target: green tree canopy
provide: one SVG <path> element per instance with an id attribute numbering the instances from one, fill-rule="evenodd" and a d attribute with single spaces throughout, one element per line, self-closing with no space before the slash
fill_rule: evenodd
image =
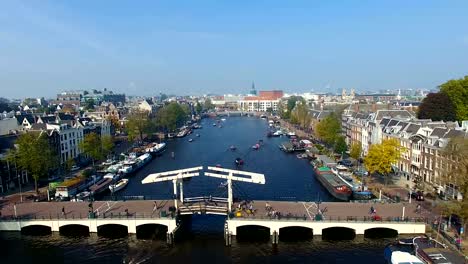
<path id="1" fill-rule="evenodd" d="M 92 98 L 88 99 L 87 99 L 85 103 L 85 109 L 88 110 L 93 110 L 95 105 L 95 103 L 94 99 L 90 99 Z"/>
<path id="2" fill-rule="evenodd" d="M 369 173 L 379 173 L 384 175 L 385 179 L 385 185 L 388 181 L 388 176 L 392 169 L 392 164 L 395 164 L 401 157 L 401 155 L 405 149 L 400 145 L 398 139 L 387 139 L 378 144 L 372 144 L 369 149 L 368 154 L 365 158 L 364 161 L 365 166 Z"/>
<path id="3" fill-rule="evenodd" d="M 340 121 L 337 116 L 333 111 L 331 114 L 316 124 L 315 130 L 316 136 L 317 136 L 326 143 L 330 145 L 333 145 L 340 134 L 341 130 L 341 126 Z"/>
<path id="4" fill-rule="evenodd" d="M 131 113 L 127 118 L 127 121 L 125 125 L 128 135 L 129 139 L 133 141 L 137 138 L 138 138 L 143 141 L 143 134 L 151 132 L 153 127 L 151 121 L 149 117 L 149 112 L 138 109 L 134 109 Z"/>
<path id="5" fill-rule="evenodd" d="M 465 76 L 464 78 L 456 80 L 450 80 L 440 86 L 440 91 L 448 96 L 452 102 L 454 106 L 456 115 L 456 119 L 459 121 L 468 120 L 468 76 Z"/>
<path id="6" fill-rule="evenodd" d="M 50 170 L 58 165 L 58 158 L 50 146 L 48 140 L 46 133 L 25 133 L 20 136 L 16 142 L 17 148 L 9 153 L 10 159 L 12 158 L 16 160 L 18 167 L 29 172 L 34 179 L 36 192 L 38 192 L 38 188 L 37 183 L 39 179 L 47 176 Z"/>
<path id="7" fill-rule="evenodd" d="M 308 106 L 305 103 L 305 101 L 300 101 L 300 103 L 297 103 L 291 114 L 291 122 L 297 124 L 298 124 L 303 128 L 308 128 L 312 122 L 312 118 L 310 114 Z"/>
<path id="8" fill-rule="evenodd" d="M 187 109 L 184 109 L 179 103 L 173 102 L 158 110 L 156 117 L 156 124 L 160 127 L 167 131 L 174 131 L 178 127 L 183 126 L 186 121 L 187 121 L 189 117 Z"/>
<path id="9" fill-rule="evenodd" d="M 338 136 L 336 140 L 334 149 L 335 153 L 342 154 L 347 151 L 347 145 L 344 137 L 342 136 Z"/>
<path id="10" fill-rule="evenodd" d="M 101 137 L 102 154 L 105 155 L 107 155 L 113 150 L 114 146 L 114 141 L 111 135 L 105 135 Z"/>
<path id="11" fill-rule="evenodd" d="M 358 160 L 361 156 L 362 151 L 362 147 L 360 142 L 357 142 L 352 144 L 350 150 L 350 156 L 354 159 Z"/>
<path id="12" fill-rule="evenodd" d="M 202 105 L 198 102 L 197 101 L 195 108 L 195 112 L 196 110 L 197 114 L 200 114 L 203 110 L 203 109 Z"/>
<path id="13" fill-rule="evenodd" d="M 82 153 L 83 153 L 91 157 L 94 167 L 94 161 L 103 158 L 102 144 L 100 136 L 93 132 L 84 136 L 84 139 L 79 143 L 79 147 Z"/>
<path id="14" fill-rule="evenodd" d="M 213 104 L 210 98 L 207 98 L 204 103 L 204 109 L 207 110 L 214 109 L 215 106 Z"/>
<path id="15" fill-rule="evenodd" d="M 440 92 L 437 93 L 429 93 L 423 100 L 419 107 L 418 114 L 418 118 L 423 119 L 431 119 L 434 121 L 441 121 L 439 120 L 448 121 L 456 121 L 456 114 L 454 106 L 451 100 L 447 94 Z"/>

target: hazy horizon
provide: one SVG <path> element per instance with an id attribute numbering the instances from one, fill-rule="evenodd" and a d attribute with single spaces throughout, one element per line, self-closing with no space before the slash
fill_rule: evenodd
<path id="1" fill-rule="evenodd" d="M 247 93 L 253 80 L 258 90 L 280 89 L 288 93 L 318 91 L 335 92 L 343 88 L 364 91 L 376 91 L 390 89 L 432 89 L 448 80 L 461 78 L 468 73 L 468 27 L 466 21 L 467 1 L 389 1 L 369 2 L 343 1 L 339 3 L 302 1 L 289 2 L 279 1 L 256 2 L 250 1 L 223 2 L 213 1 L 176 2 L 172 1 L 145 1 L 137 2 L 85 1 L 69 2 L 32 1 L 1 1 L 0 7 L 0 97 L 14 98 L 35 97 L 53 98 L 59 92 L 70 90 L 108 89 L 118 93 L 146 96 L 162 93 L 179 95 Z"/>

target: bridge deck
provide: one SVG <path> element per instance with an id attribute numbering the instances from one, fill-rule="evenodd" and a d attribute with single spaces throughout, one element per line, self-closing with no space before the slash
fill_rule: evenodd
<path id="1" fill-rule="evenodd" d="M 375 208 L 378 215 L 383 218 L 392 217 L 401 217 L 405 205 L 405 216 L 410 218 L 421 217 L 428 217 L 427 212 L 421 214 L 416 212 L 416 204 L 382 204 L 360 203 L 326 202 L 322 202 L 319 206 L 326 219 L 341 219 L 346 220 L 347 217 L 368 217 L 371 205 Z M 16 204 L 16 216 L 23 218 L 87 218 L 89 210 L 88 202 L 31 202 Z M 129 216 L 141 217 L 145 218 L 150 217 L 158 217 L 161 211 L 169 212 L 169 207 L 173 205 L 173 200 L 142 200 L 138 201 L 97 201 L 93 203 L 93 210 L 97 212 L 99 217 L 114 215 L 125 215 L 127 209 Z M 310 202 L 290 202 L 268 201 L 253 201 L 252 204 L 254 211 L 253 215 L 247 210 L 241 210 L 242 217 L 257 218 L 264 218 L 269 216 L 265 207 L 267 202 L 271 207 L 273 211 L 279 212 L 282 216 L 305 217 L 311 221 L 318 212 L 317 204 Z M 178 203 L 179 208 L 183 214 L 197 213 L 201 211 L 205 213 L 227 214 L 227 204 L 223 202 L 211 202 L 183 203 Z M 15 216 L 15 210 L 13 204 L 7 204 L 0 209 L 2 218 L 10 218 Z M 232 208 L 238 208 L 239 203 L 235 203 Z M 66 212 L 62 216 L 62 207 Z M 249 209 L 248 204 L 244 208 Z"/>

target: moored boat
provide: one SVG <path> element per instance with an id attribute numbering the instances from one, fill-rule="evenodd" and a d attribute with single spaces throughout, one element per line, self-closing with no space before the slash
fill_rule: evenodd
<path id="1" fill-rule="evenodd" d="M 120 180 L 114 184 L 111 184 L 109 187 L 110 191 L 113 193 L 117 192 L 121 190 L 126 187 L 129 181 L 129 179 L 122 179 Z"/>
<path id="2" fill-rule="evenodd" d="M 432 238 L 425 236 L 419 236 L 411 239 L 401 239 L 387 245 L 384 250 L 384 258 L 387 263 L 395 263 L 438 264 L 444 263 L 459 264 L 466 263 L 463 257 L 452 250 L 448 249 L 446 245 Z"/>
<path id="3" fill-rule="evenodd" d="M 166 143 L 162 142 L 163 143 L 155 143 L 151 144 L 147 149 L 146 147 L 146 152 L 149 153 L 154 154 L 158 154 L 162 152 L 166 149 Z"/>
<path id="4" fill-rule="evenodd" d="M 351 188 L 339 177 L 332 172 L 330 168 L 326 167 L 319 167 L 315 169 L 316 179 L 324 186 L 331 195 L 340 200 L 347 201 L 349 200 L 352 194 Z"/>

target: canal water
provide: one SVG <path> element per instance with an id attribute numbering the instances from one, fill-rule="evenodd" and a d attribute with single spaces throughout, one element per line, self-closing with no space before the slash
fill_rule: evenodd
<path id="1" fill-rule="evenodd" d="M 303 263 L 383 263 L 383 248 L 391 239 L 374 239 L 360 238 L 350 241 L 322 241 L 318 239 L 296 242 L 282 242 L 275 248 L 268 242 L 237 242 L 235 238 L 231 247 L 225 247 L 222 232 L 225 219 L 221 216 L 193 216 L 188 234 L 184 235 L 174 246 L 167 246 L 163 240 L 144 240 L 131 236 L 115 239 L 99 237 L 94 234 L 84 237 L 67 237 L 56 234 L 41 237 L 21 235 L 20 233 L 0 233 L 0 247 L 3 251 L 1 263 L 30 263 L 34 262 L 63 263 L 133 263 L 202 262 L 263 263 L 267 262 L 276 263 L 290 262 Z M 203 128 L 184 138 L 167 141 L 168 149 L 162 156 L 155 159 L 132 177 L 128 186 L 119 195 L 134 196 L 144 196 L 153 199 L 172 199 L 172 182 L 167 182 L 142 185 L 141 180 L 150 173 L 200 166 L 214 166 L 218 164 L 225 168 L 235 168 L 234 160 L 239 157 L 245 161 L 242 170 L 265 174 L 266 184 L 235 183 L 234 196 L 239 199 L 301 201 L 333 201 L 333 199 L 313 176 L 312 168 L 307 161 L 298 159 L 292 154 L 283 153 L 277 146 L 287 138 L 267 138 L 268 121 L 253 117 L 226 117 L 226 121 L 221 122 L 222 127 L 212 125 L 215 121 L 211 119 L 203 119 L 202 124 Z M 226 189 L 218 187 L 223 180 L 207 177 L 196 177 L 183 184 L 185 197 L 208 195 L 227 197 Z M 262 140 L 260 150 L 253 150 L 252 146 Z M 232 151 L 228 148 L 233 144 L 238 150 Z M 174 160 L 171 156 L 172 151 L 175 155 Z M 191 137 L 194 142 L 187 142 Z"/>

